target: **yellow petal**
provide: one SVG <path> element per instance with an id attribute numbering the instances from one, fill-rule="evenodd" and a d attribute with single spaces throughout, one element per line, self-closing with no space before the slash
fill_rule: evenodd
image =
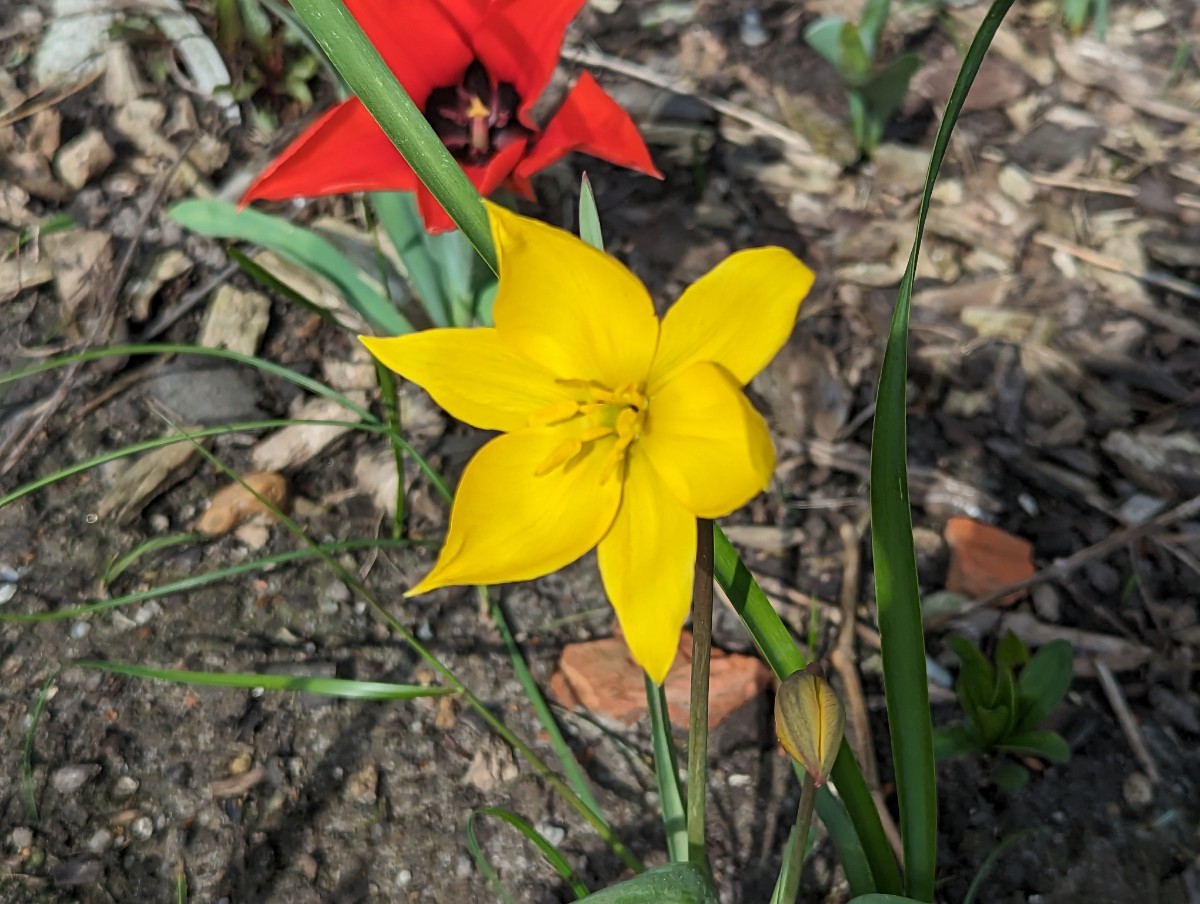
<path id="1" fill-rule="evenodd" d="M 503 340 L 529 359 L 537 361 L 560 378 L 597 381 L 610 388 L 629 383 L 640 384 L 646 379 L 657 343 L 659 326 L 650 297 L 641 282 L 618 261 L 566 232 L 489 204 L 488 209 L 499 258 L 499 287 L 494 306 L 494 320 Z"/>
<path id="2" fill-rule="evenodd" d="M 696 548 L 696 518 L 681 505 L 657 474 L 648 460 L 634 451 L 628 458 L 624 495 L 613 526 L 598 546 L 598 559 L 605 590 L 615 609 L 632 656 L 656 683 L 662 684 L 676 655 L 681 631 L 691 604 Z"/>
<path id="3" fill-rule="evenodd" d="M 593 548 L 610 528 L 620 501 L 621 482 L 614 478 L 602 484 L 599 477 L 608 451 L 599 443 L 575 461 L 539 477 L 534 472 L 568 437 L 562 427 L 530 429 L 497 437 L 486 444 L 467 465 L 452 505 L 448 534 L 435 567 L 408 595 L 418 594 L 449 585 L 500 583 L 532 579 L 560 569 Z"/>
<path id="4" fill-rule="evenodd" d="M 392 338 L 359 337 L 366 347 L 385 366 L 427 390 L 436 402 L 455 418 L 478 428 L 511 432 L 528 426 L 530 416 L 562 401 L 566 396 L 549 371 L 526 359 L 504 344 L 495 329 L 474 328 L 470 329 L 434 329 Z"/>
<path id="5" fill-rule="evenodd" d="M 813 273 L 790 252 L 777 246 L 741 251 L 730 256 L 689 287 L 663 318 L 660 341 L 650 380 L 651 391 L 696 361 L 710 361 L 722 364 L 743 386 L 760 371 L 785 343 L 794 326 L 799 306 L 813 284 Z"/>
<path id="6" fill-rule="evenodd" d="M 714 518 L 730 513 L 765 488 L 774 468 L 774 449 L 766 423 L 751 405 L 734 379 L 720 365 L 699 362 L 689 367 L 651 396 L 645 427 L 637 446 L 652 460 L 658 474 L 686 508 L 699 517 Z"/>

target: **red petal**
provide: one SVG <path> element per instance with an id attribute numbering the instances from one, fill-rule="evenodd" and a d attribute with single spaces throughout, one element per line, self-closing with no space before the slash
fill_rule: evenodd
<path id="1" fill-rule="evenodd" d="M 475 55 L 471 45 L 471 36 L 479 26 L 487 7 L 487 0 L 407 0 L 402 4 L 389 0 L 346 0 L 346 6 L 415 103 L 422 109 L 433 88 L 457 84 Z"/>
<path id="2" fill-rule="evenodd" d="M 522 138 L 506 146 L 485 164 L 462 167 L 468 178 L 484 197 L 495 191 L 509 176 L 522 157 L 526 147 L 526 141 Z M 418 206 L 427 230 L 432 233 L 440 233 L 456 228 L 454 222 L 423 184 L 417 188 Z"/>
<path id="3" fill-rule="evenodd" d="M 516 171 L 517 180 L 528 177 L 545 168 L 569 152 L 577 150 L 630 169 L 658 178 L 663 177 L 654 165 L 647 148 L 631 118 L 599 85 L 586 70 L 580 77 Z"/>
<path id="4" fill-rule="evenodd" d="M 525 126 L 532 129 L 537 127 L 530 117 L 531 109 L 549 82 L 558 62 L 566 28 L 587 0 L 494 0 L 473 40 L 477 56 L 495 81 L 512 83 L 520 99 L 519 118 Z"/>
<path id="5" fill-rule="evenodd" d="M 389 190 L 413 190 L 417 183 L 415 174 L 360 102 L 353 98 L 333 107 L 315 122 L 263 171 L 242 197 L 242 203 L 261 199 L 272 200 L 360 191 Z"/>

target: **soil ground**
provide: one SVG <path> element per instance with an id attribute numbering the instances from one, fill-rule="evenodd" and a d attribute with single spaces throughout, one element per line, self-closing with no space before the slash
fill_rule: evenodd
<path id="1" fill-rule="evenodd" d="M 1067 34 L 1052 3 L 1012 13 L 961 122 L 932 215 L 913 314 L 909 449 L 923 590 L 947 586 L 946 520 L 973 516 L 1030 541 L 1037 568 L 1064 565 L 1007 607 L 989 607 L 949 625 L 990 645 L 1011 627 L 1035 644 L 1066 635 L 1077 645 L 1077 680 L 1051 721 L 1072 747 L 1070 763 L 1037 767 L 1023 790 L 1001 791 L 988 761 L 957 760 L 939 766 L 939 901 L 958 902 L 993 854 L 976 902 L 1200 902 L 1200 723 L 1196 688 L 1200 366 L 1200 62 L 1194 57 L 1200 14 L 1189 1 L 1114 5 L 1107 43 Z M 622 877 L 621 862 L 469 711 L 428 701 L 385 704 L 210 689 L 121 677 L 72 665 L 88 658 L 226 672 L 272 671 L 411 683 L 434 676 L 325 565 L 307 558 L 79 617 L 0 625 L 0 901 L 173 901 L 182 875 L 188 901 L 267 902 L 454 901 L 495 896 L 470 858 L 466 822 L 479 806 L 509 807 L 549 834 L 593 889 Z M 767 541 L 751 533 L 743 552 L 799 638 L 807 636 L 811 603 L 835 614 L 847 579 L 863 625 L 874 624 L 865 471 L 875 381 L 935 125 L 965 42 L 985 11 L 980 5 L 896 9 L 881 54 L 915 50 L 925 63 L 873 163 L 848 155 L 845 105 L 832 72 L 802 41 L 803 28 L 834 4 L 617 2 L 586 10 L 571 35 L 683 87 L 675 94 L 598 66 L 602 81 L 640 121 L 666 178 L 659 183 L 575 156 L 539 178 L 540 216 L 569 226 L 581 170 L 592 178 L 608 243 L 664 303 L 733 249 L 774 243 L 793 249 L 819 274 L 791 343 L 751 390 L 776 431 L 780 462 L 774 487 L 729 522 L 797 529 Z M 282 125 L 267 137 L 242 101 L 242 125 L 190 91 L 166 44 L 136 18 L 126 39 L 145 92 L 171 114 L 161 139 L 178 151 L 207 133 L 230 153 L 188 186 L 161 187 L 170 164 L 120 128 L 103 79 L 61 94 L 37 94 L 28 65 L 51 13 L 48 3 L 21 9 L 1 25 L 13 64 L 0 104 L 0 228 L 5 263 L 61 262 L 28 229 L 60 214 L 111 239 L 110 262 L 70 294 L 52 280 L 0 296 L 0 374 L 63 352 L 139 338 L 165 313 L 223 283 L 254 290 L 218 243 L 184 233 L 164 212 L 178 198 L 242 184 L 311 114 L 268 84 L 252 100 Z M 186 533 L 225 477 L 200 460 L 124 517 L 99 517 L 118 465 L 56 481 L 0 508 L 1 613 L 57 613 L 300 548 L 284 528 L 151 550 L 106 582 L 106 565 L 148 540 Z M 0 493 L 162 430 L 160 405 L 193 424 L 288 415 L 305 393 L 275 377 L 188 359 L 141 356 L 99 361 L 0 385 Z M 712 858 L 724 902 L 767 901 L 799 789 L 774 744 L 762 697 L 717 729 L 712 744 Z M 492 625 L 466 590 L 401 601 L 431 554 L 394 548 L 340 554 L 402 621 L 521 735 L 550 756 Z M 651 864 L 665 860 L 645 723 L 620 732 L 564 711 L 560 718 L 617 834 Z M 613 632 L 591 557 L 553 576 L 499 592 L 537 680 L 547 687 L 563 645 Z M 384 451 L 374 436 L 353 432 L 287 470 L 299 522 L 322 543 L 378 537 L 388 520 L 355 470 Z M 276 295 L 259 355 L 321 379 L 332 362 L 356 363 L 353 338 Z M 518 901 L 570 901 L 570 891 L 517 835 L 481 821 L 481 844 Z M 411 394 L 417 448 L 452 480 L 480 441 Z M 114 159 L 77 191 L 49 166 L 61 146 L 95 128 Z M 892 792 L 877 648 L 862 638 L 857 650 L 885 796 Z M 805 870 L 804 900 L 846 901 L 847 887 L 824 841 Z M 133 285 L 166 250 L 180 250 L 192 264 L 138 310 Z M 408 528 L 415 537 L 438 537 L 446 512 L 421 479 L 411 486 Z M 795 142 L 714 112 L 688 92 L 701 89 L 784 126 Z M 257 435 L 236 434 L 211 446 L 229 468 L 252 471 Z M 328 199 L 286 210 L 305 222 L 326 214 L 362 225 L 350 200 Z M 749 653 L 750 640 L 728 611 L 718 615 L 718 645 Z M 195 342 L 204 303 L 168 326 L 158 339 Z M 179 385 L 199 386 L 219 410 L 203 415 Z M 940 627 L 926 639 L 934 659 L 953 671 Z M 1114 675 L 1116 699 L 1096 681 L 1097 662 Z M 818 654 L 828 651 L 836 625 L 821 621 Z M 958 717 L 943 689 L 934 720 Z M 213 9 L 199 1 L 190 10 L 211 31 Z M 847 569 L 846 529 L 864 564 Z"/>

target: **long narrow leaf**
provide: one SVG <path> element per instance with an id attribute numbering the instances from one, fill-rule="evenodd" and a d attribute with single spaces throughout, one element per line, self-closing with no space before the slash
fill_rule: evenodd
<path id="1" fill-rule="evenodd" d="M 94 660 L 85 660 L 74 663 L 79 667 L 139 678 L 162 680 L 199 686 L 248 689 L 261 688 L 272 691 L 290 691 L 349 699 L 380 700 L 401 700 L 457 694 L 454 689 L 441 686 L 401 685 L 391 683 L 320 677 L 251 673 L 236 673 L 193 671 L 149 667 L 132 664 Z"/>
<path id="2" fill-rule="evenodd" d="M 379 221 L 403 263 L 413 289 L 422 302 L 431 319 L 438 328 L 450 326 L 450 304 L 443 287 L 440 273 L 426 241 L 427 236 L 412 193 L 379 192 L 370 195 Z"/>
<path id="3" fill-rule="evenodd" d="M 303 21 L 339 72 L 421 180 L 435 196 L 491 269 L 497 271 L 497 259 L 488 221 L 479 194 L 359 26 L 340 0 L 292 0 L 292 7 Z"/>
<path id="4" fill-rule="evenodd" d="M 479 843 L 476 832 L 476 823 L 485 816 L 498 819 L 515 829 L 529 841 L 534 844 L 563 880 L 568 884 L 577 899 L 585 898 L 589 892 L 586 885 L 555 846 L 540 832 L 527 821 L 511 811 L 497 807 L 484 807 L 472 813 L 467 822 L 468 845 L 477 864 L 494 889 L 507 901 L 513 901 L 492 867 Z"/>
<path id="5" fill-rule="evenodd" d="M 937 807 L 932 732 L 929 711 L 923 633 L 909 497 L 906 456 L 906 393 L 908 330 L 912 292 L 924 228 L 934 186 L 963 103 L 993 37 L 1014 0 L 994 0 L 968 51 L 935 139 L 919 211 L 916 232 L 890 328 L 878 390 L 871 456 L 871 488 L 872 536 L 885 687 L 904 850 L 906 894 L 922 901 L 932 901 L 936 864 Z"/>
<path id="6" fill-rule="evenodd" d="M 684 800 L 679 778 L 677 759 L 673 742 L 664 689 L 645 676 L 645 688 L 648 710 L 651 720 L 652 740 L 660 809 L 665 829 L 668 855 L 673 862 L 688 861 L 688 834 Z"/>
<path id="7" fill-rule="evenodd" d="M 356 312 L 383 334 L 396 335 L 411 332 L 412 326 L 391 301 L 364 280 L 358 268 L 328 241 L 315 233 L 282 219 L 248 207 L 240 209 L 228 202 L 216 199 L 192 199 L 177 203 L 169 211 L 171 217 L 187 229 L 205 236 L 254 242 L 328 279 L 336 286 Z"/>

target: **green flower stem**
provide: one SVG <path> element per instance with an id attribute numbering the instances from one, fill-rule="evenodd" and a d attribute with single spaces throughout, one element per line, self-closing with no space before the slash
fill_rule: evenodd
<path id="1" fill-rule="evenodd" d="M 787 866 L 787 881 L 780 898 L 784 904 L 793 904 L 797 898 L 803 865 L 808 847 L 808 840 L 816 797 L 816 787 L 812 776 L 806 772 L 802 781 L 800 802 L 798 806 L 794 834 L 796 843 L 788 846 L 787 850 L 791 861 Z"/>
<path id="2" fill-rule="evenodd" d="M 479 194 L 359 26 L 340 0 L 293 0 L 292 6 L 340 74 L 365 106 L 423 183 L 443 206 L 488 266 L 498 273 L 497 259 L 486 212 Z"/>
<path id="3" fill-rule="evenodd" d="M 689 720 L 687 818 L 688 860 L 706 873 L 708 868 L 705 846 L 706 793 L 708 734 L 708 713 L 712 632 L 714 549 L 713 523 L 707 519 L 699 519 L 693 606 L 693 645 Z"/>

